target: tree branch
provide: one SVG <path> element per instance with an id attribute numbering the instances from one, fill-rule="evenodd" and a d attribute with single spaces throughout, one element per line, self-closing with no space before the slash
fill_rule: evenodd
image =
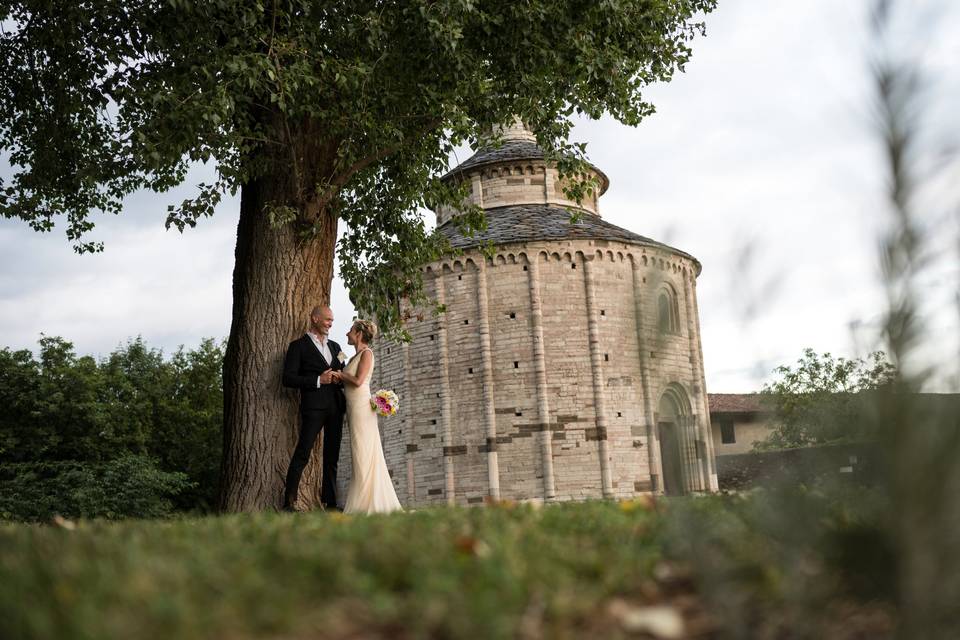
<path id="1" fill-rule="evenodd" d="M 338 191 L 345 186 L 354 175 L 373 164 L 395 153 L 402 147 L 402 143 L 398 143 L 377 150 L 373 153 L 358 160 L 342 172 L 335 175 L 323 193 L 317 195 L 316 203 L 322 207 L 327 205 L 335 196 Z M 418 135 L 423 135 L 439 127 L 443 121 L 439 118 L 433 118 L 422 129 L 418 131 Z"/>

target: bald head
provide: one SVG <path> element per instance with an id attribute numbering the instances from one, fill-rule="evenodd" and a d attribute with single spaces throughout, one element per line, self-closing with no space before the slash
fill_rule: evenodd
<path id="1" fill-rule="evenodd" d="M 312 310 L 310 315 L 311 327 L 314 332 L 323 336 L 327 336 L 333 323 L 333 311 L 327 306 L 315 306 Z"/>

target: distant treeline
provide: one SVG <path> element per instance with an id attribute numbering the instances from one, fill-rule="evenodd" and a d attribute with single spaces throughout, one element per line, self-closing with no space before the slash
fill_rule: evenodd
<path id="1" fill-rule="evenodd" d="M 89 356 L 77 356 L 71 343 L 59 337 L 42 337 L 38 357 L 28 350 L 0 350 L 0 519 L 45 520 L 56 514 L 68 517 L 158 517 L 178 511 L 205 512 L 216 507 L 221 450 L 223 345 L 207 338 L 195 349 L 179 349 L 167 358 L 160 350 L 149 348 L 140 337 L 123 344 L 101 361 Z"/>

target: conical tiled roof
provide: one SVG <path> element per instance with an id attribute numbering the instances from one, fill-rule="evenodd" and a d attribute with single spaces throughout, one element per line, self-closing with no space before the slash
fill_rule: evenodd
<path id="1" fill-rule="evenodd" d="M 488 147 L 482 148 L 447 174 L 449 176 L 475 167 L 503 162 L 509 162 L 517 160 L 534 159 L 543 160 L 544 153 L 537 143 L 526 140 L 504 140 L 500 147 Z"/>
<path id="2" fill-rule="evenodd" d="M 512 163 L 516 161 L 527 160 L 545 160 L 545 154 L 543 150 L 536 142 L 535 136 L 524 126 L 519 123 L 505 129 L 502 134 L 502 141 L 500 146 L 491 146 L 483 147 L 458 166 L 448 172 L 442 179 L 446 180 L 452 177 L 462 174 L 467 170 L 483 166 Z M 597 173 L 601 181 L 600 192 L 601 196 L 609 186 L 609 180 L 605 173 L 591 163 L 590 168 Z"/>
<path id="3" fill-rule="evenodd" d="M 497 245 L 538 241 L 595 240 L 615 241 L 661 249 L 693 260 L 699 273 L 699 262 L 687 253 L 604 221 L 597 211 L 597 200 L 579 205 L 557 195 L 561 187 L 551 187 L 549 181 L 557 178 L 556 171 L 548 168 L 545 186 L 542 176 L 537 184 L 526 170 L 517 175 L 509 173 L 520 161 L 545 160 L 545 152 L 537 145 L 535 135 L 518 120 L 500 130 L 501 145 L 482 148 L 446 175 L 444 179 L 459 178 L 471 170 L 481 167 L 503 167 L 507 169 L 507 177 L 519 181 L 512 185 L 499 175 L 483 175 L 479 188 L 471 191 L 470 201 L 484 208 L 488 229 L 469 237 L 461 233 L 450 214 L 438 215 L 439 230 L 455 249 L 467 249 L 490 243 Z M 601 181 L 601 195 L 610 182 L 604 173 L 591 165 Z M 571 222 L 572 209 L 581 214 L 577 222 Z M 495 195 L 487 197 L 488 180 L 490 192 Z"/>
<path id="4" fill-rule="evenodd" d="M 499 245 L 518 242 L 587 239 L 618 241 L 664 249 L 694 260 L 693 256 L 677 249 L 609 223 L 592 214 L 585 214 L 575 223 L 571 223 L 571 212 L 565 208 L 548 205 L 534 204 L 500 207 L 486 210 L 487 229 L 469 237 L 462 234 L 452 220 L 438 228 L 454 248 L 463 249 L 476 247 L 489 242 Z"/>

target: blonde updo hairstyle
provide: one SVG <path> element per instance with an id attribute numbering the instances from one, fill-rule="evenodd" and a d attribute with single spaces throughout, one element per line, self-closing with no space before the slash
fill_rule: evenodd
<path id="1" fill-rule="evenodd" d="M 354 320 L 352 327 L 352 330 L 358 330 L 366 344 L 371 344 L 378 334 L 378 328 L 376 324 L 371 321 L 362 319 Z"/>

